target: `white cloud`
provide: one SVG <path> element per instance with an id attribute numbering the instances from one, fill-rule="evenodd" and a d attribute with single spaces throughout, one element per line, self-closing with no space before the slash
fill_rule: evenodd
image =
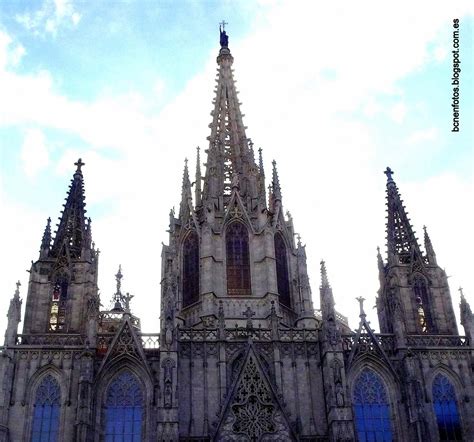
<path id="1" fill-rule="evenodd" d="M 36 129 L 29 129 L 26 131 L 21 149 L 21 158 L 25 174 L 30 178 L 35 178 L 39 172 L 48 166 L 49 162 L 49 155 L 44 134 L 41 130 L 34 128 Z"/>
<path id="2" fill-rule="evenodd" d="M 428 141 L 435 141 L 438 137 L 439 132 L 437 128 L 431 127 L 432 128 L 422 129 L 417 131 L 408 136 L 406 143 L 410 145 L 417 144 L 421 142 Z"/>
<path id="3" fill-rule="evenodd" d="M 389 113 L 392 120 L 397 123 L 400 124 L 403 122 L 406 116 L 407 112 L 407 107 L 404 102 L 399 102 L 392 106 L 392 107 Z"/>
<path id="4" fill-rule="evenodd" d="M 76 10 L 72 0 L 44 0 L 41 8 L 33 12 L 28 12 L 16 15 L 16 20 L 27 29 L 37 35 L 50 34 L 55 37 L 60 27 L 66 27 L 73 28 L 77 26 L 81 19 L 81 14 Z"/>

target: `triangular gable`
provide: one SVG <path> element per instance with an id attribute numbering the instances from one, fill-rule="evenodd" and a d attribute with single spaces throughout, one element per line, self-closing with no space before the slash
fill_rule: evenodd
<path id="1" fill-rule="evenodd" d="M 114 360 L 124 357 L 128 357 L 136 360 L 139 362 L 143 362 L 143 365 L 147 367 L 146 359 L 140 339 L 137 335 L 136 332 L 130 322 L 129 318 L 125 318 L 118 330 L 100 366 L 99 373 L 103 370 L 105 366 L 109 365 L 114 362 Z"/>
<path id="2" fill-rule="evenodd" d="M 390 360 L 381 346 L 374 332 L 370 327 L 368 322 L 364 318 L 360 322 L 348 360 L 348 367 L 350 367 L 354 361 L 356 359 L 360 356 L 367 354 L 376 355 L 378 359 L 383 360 L 396 376 L 396 372 Z"/>
<path id="3" fill-rule="evenodd" d="M 286 441 L 295 440 L 291 427 L 272 386 L 251 344 L 250 345 L 239 373 L 232 387 L 231 392 L 223 408 L 217 429 L 213 440 L 224 441 L 273 441 L 277 440 Z"/>
<path id="4" fill-rule="evenodd" d="M 235 219 L 240 219 L 244 221 L 253 231 L 254 229 L 251 221 L 248 215 L 247 210 L 244 205 L 240 196 L 239 192 L 235 189 L 233 189 L 227 209 L 224 218 L 224 225 L 228 220 Z"/>

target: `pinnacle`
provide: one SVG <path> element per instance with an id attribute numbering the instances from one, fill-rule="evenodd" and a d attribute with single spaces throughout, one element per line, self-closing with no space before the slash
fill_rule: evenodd
<path id="1" fill-rule="evenodd" d="M 330 287 L 330 285 L 328 279 L 326 267 L 324 259 L 323 261 L 322 259 L 320 263 L 321 279 L 321 288 Z"/>

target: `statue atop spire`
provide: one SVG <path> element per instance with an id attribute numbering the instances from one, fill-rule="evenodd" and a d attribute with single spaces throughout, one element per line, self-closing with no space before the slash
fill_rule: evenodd
<path id="1" fill-rule="evenodd" d="M 228 48 L 228 36 L 225 30 L 225 27 L 228 23 L 223 20 L 219 25 L 220 33 L 220 44 L 221 48 Z"/>

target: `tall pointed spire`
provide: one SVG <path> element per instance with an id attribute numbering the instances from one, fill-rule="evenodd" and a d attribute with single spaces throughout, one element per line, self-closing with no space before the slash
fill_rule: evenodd
<path id="1" fill-rule="evenodd" d="M 211 133 L 208 139 L 210 143 L 208 154 L 203 198 L 219 198 L 222 193 L 229 196 L 231 189 L 232 177 L 237 176 L 238 182 L 245 183 L 244 177 L 251 179 L 251 169 L 257 169 L 250 144 L 245 132 L 246 128 L 243 123 L 243 115 L 240 110 L 241 104 L 238 100 L 232 68 L 233 58 L 228 46 L 228 37 L 223 24 L 220 25 L 220 50 L 217 58 L 218 68 L 216 94 L 213 104 L 212 121 L 210 125 Z M 240 187 L 241 194 L 251 191 L 252 185 Z M 249 195 L 253 198 L 258 195 Z"/>
<path id="2" fill-rule="evenodd" d="M 40 258 L 46 258 L 48 255 L 50 250 L 52 237 L 51 234 L 51 219 L 52 218 L 48 217 L 46 226 L 43 234 L 40 251 Z"/>
<path id="3" fill-rule="evenodd" d="M 200 149 L 199 145 L 196 149 L 197 152 L 196 157 L 196 165 L 195 186 L 195 206 L 198 207 L 201 205 L 201 196 L 202 198 L 201 191 L 202 193 L 201 186 L 201 180 L 202 182 L 201 171 Z"/>
<path id="4" fill-rule="evenodd" d="M 180 207 L 179 218 L 181 219 L 190 212 L 190 202 L 192 202 L 191 183 L 189 177 L 188 165 L 188 161 L 189 160 L 185 159 L 185 164 L 183 172 L 182 189 L 182 193 Z"/>
<path id="5" fill-rule="evenodd" d="M 387 178 L 387 225 L 386 229 L 387 235 L 387 250 L 389 263 L 399 264 L 400 263 L 405 264 L 411 262 L 414 255 L 421 256 L 421 251 L 414 232 L 399 193 L 397 186 L 392 177 L 394 172 L 388 167 L 385 171 Z"/>
<path id="6" fill-rule="evenodd" d="M 424 245 L 426 253 L 427 259 L 428 257 L 428 262 L 432 265 L 437 265 L 436 255 L 430 238 L 427 231 L 427 227 L 423 225 L 424 233 Z"/>
<path id="7" fill-rule="evenodd" d="M 80 158 L 75 164 L 77 168 L 73 176 L 62 215 L 59 219 L 58 229 L 55 236 L 50 255 L 56 257 L 60 254 L 61 250 L 64 245 L 69 249 L 69 253 L 72 258 L 80 258 L 85 247 L 86 237 L 85 202 L 83 176 L 81 168 L 84 164 Z"/>

